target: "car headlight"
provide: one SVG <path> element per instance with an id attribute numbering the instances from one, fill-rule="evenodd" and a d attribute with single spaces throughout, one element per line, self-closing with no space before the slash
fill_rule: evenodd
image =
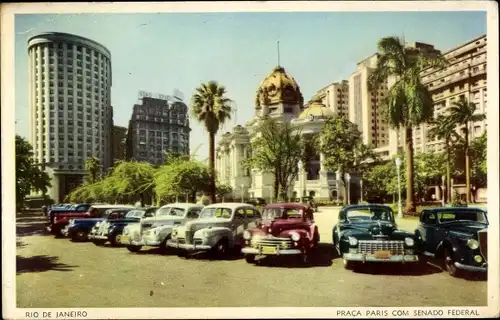
<path id="1" fill-rule="evenodd" d="M 408 237 L 406 238 L 405 239 L 405 244 L 409 247 L 413 246 L 415 243 L 414 239 L 413 239 L 409 237 Z"/>
<path id="2" fill-rule="evenodd" d="M 172 232 L 172 236 L 175 236 L 173 237 L 177 236 L 178 232 L 177 229 L 174 229 Z"/>
<path id="3" fill-rule="evenodd" d="M 300 238 L 300 234 L 296 232 L 292 232 L 291 234 L 290 232 L 291 239 L 294 241 L 298 241 Z"/>
<path id="4" fill-rule="evenodd" d="M 247 230 L 245 230 L 243 236 L 244 239 L 246 240 L 250 240 L 251 238 L 251 233 Z"/>
<path id="5" fill-rule="evenodd" d="M 353 237 L 349 237 L 348 240 L 349 240 L 349 244 L 352 246 L 356 246 L 358 244 L 358 240 L 357 239 Z"/>
<path id="6" fill-rule="evenodd" d="M 471 249 L 474 250 L 478 248 L 479 248 L 479 242 L 477 240 L 473 239 L 469 239 L 467 242 L 467 246 Z"/>

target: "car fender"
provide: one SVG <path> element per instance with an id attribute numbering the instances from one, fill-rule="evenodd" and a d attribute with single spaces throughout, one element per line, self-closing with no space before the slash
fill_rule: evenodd
<path id="1" fill-rule="evenodd" d="M 230 247 L 234 246 L 234 239 L 232 230 L 228 228 L 224 227 L 208 227 L 210 228 L 205 228 L 195 231 L 195 238 L 203 238 L 209 246 L 213 246 L 221 240 L 221 239 L 226 238 Z M 207 237 L 202 236 L 205 231 L 207 233 Z"/>
<path id="2" fill-rule="evenodd" d="M 172 234 L 172 233 L 174 226 L 172 225 L 165 225 L 157 228 L 158 230 L 158 238 L 161 242 L 162 241 Z"/>

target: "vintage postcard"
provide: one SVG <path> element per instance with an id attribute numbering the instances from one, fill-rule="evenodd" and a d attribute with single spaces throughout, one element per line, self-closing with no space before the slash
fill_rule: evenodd
<path id="1" fill-rule="evenodd" d="M 343 318 L 482 318 L 499 316 L 499 188 L 498 4 L 488 1 L 343 1 L 5 4 L 1 6 L 2 238 L 3 318 L 10 319 Z"/>

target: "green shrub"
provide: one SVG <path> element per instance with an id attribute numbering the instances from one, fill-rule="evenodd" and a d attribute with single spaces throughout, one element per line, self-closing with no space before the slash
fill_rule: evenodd
<path id="1" fill-rule="evenodd" d="M 456 190 L 455 189 L 452 201 L 450 204 L 453 207 L 467 207 L 467 203 L 465 201 L 461 200 L 460 196 Z"/>

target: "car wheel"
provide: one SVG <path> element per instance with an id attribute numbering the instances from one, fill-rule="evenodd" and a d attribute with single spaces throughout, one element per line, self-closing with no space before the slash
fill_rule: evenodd
<path id="1" fill-rule="evenodd" d="M 245 255 L 245 259 L 247 263 L 251 264 L 255 263 L 255 255 L 251 254 L 247 254 L 249 255 Z"/>
<path id="2" fill-rule="evenodd" d="M 169 234 L 160 244 L 160 249 L 162 253 L 167 253 L 171 252 L 171 248 L 167 246 L 167 241 L 170 240 L 171 236 Z"/>
<path id="3" fill-rule="evenodd" d="M 140 251 L 142 247 L 143 246 L 127 246 L 126 248 L 131 252 L 136 253 Z"/>
<path id="4" fill-rule="evenodd" d="M 111 236 L 111 242 L 110 240 L 111 245 L 115 247 L 120 246 L 120 241 L 122 234 L 118 232 Z"/>
<path id="5" fill-rule="evenodd" d="M 93 243 L 97 246 L 103 246 L 106 242 L 106 240 L 94 240 Z"/>
<path id="6" fill-rule="evenodd" d="M 444 253 L 444 264 L 445 268 L 449 275 L 453 276 L 454 277 L 458 277 L 459 275 L 459 269 L 455 266 L 454 262 L 455 262 L 453 259 L 451 250 L 447 248 Z"/>
<path id="7" fill-rule="evenodd" d="M 217 257 L 223 257 L 228 254 L 229 248 L 228 242 L 226 239 L 222 239 L 215 245 L 214 250 L 214 251 Z"/>
<path id="8" fill-rule="evenodd" d="M 72 241 L 84 241 L 88 240 L 87 233 L 81 230 L 79 230 L 73 234 L 72 237 Z"/>

